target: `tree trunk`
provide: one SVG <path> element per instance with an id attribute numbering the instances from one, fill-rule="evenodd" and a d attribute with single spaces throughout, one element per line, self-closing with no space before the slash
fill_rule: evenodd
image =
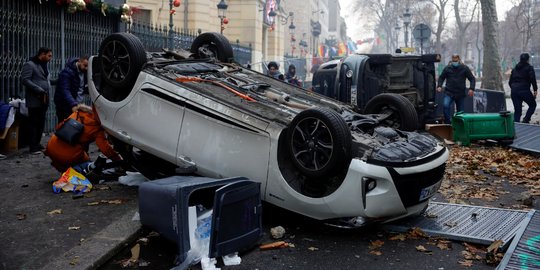
<path id="1" fill-rule="evenodd" d="M 496 9 L 495 0 L 480 0 L 481 4 L 482 14 L 483 36 L 484 38 L 483 46 L 484 44 L 483 69 L 483 77 L 481 85 L 482 88 L 503 91 L 502 79 L 501 64 L 498 47 L 498 21 Z"/>

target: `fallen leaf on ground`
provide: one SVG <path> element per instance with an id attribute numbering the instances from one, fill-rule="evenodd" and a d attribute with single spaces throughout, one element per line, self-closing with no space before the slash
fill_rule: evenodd
<path id="1" fill-rule="evenodd" d="M 452 228 L 456 226 L 457 226 L 457 222 L 451 221 L 444 223 L 444 225 L 449 227 Z"/>
<path id="2" fill-rule="evenodd" d="M 116 204 L 122 204 L 128 201 L 124 199 L 117 199 L 115 200 L 101 200 L 101 203 Z"/>
<path id="3" fill-rule="evenodd" d="M 26 214 L 16 214 L 16 216 L 18 220 L 22 220 L 26 219 Z"/>
<path id="4" fill-rule="evenodd" d="M 419 251 L 425 253 L 432 253 L 432 252 L 426 249 L 423 245 L 420 245 L 415 247 L 417 251 Z"/>
<path id="5" fill-rule="evenodd" d="M 370 243 L 369 248 L 372 249 L 376 249 L 382 247 L 384 244 L 384 242 L 380 240 L 376 240 L 371 242 Z"/>
<path id="6" fill-rule="evenodd" d="M 413 227 L 415 228 L 410 229 L 407 235 L 410 239 L 427 238 L 428 238 L 427 234 L 419 228 L 417 227 Z"/>
<path id="7" fill-rule="evenodd" d="M 95 201 L 97 202 L 90 202 L 86 204 L 89 206 L 99 205 L 101 203 L 99 202 Z"/>
<path id="8" fill-rule="evenodd" d="M 472 267 L 473 265 L 473 261 L 471 260 L 466 260 L 464 261 L 459 261 L 459 263 L 461 266 L 468 267 Z"/>
<path id="9" fill-rule="evenodd" d="M 394 241 L 398 240 L 401 241 L 405 241 L 407 239 L 407 235 L 403 234 L 398 234 L 396 235 L 395 235 L 389 238 L 389 240 Z"/>
<path id="10" fill-rule="evenodd" d="M 79 256 L 75 256 L 70 262 L 69 264 L 71 265 L 75 265 L 79 264 L 80 257 Z"/>
<path id="11" fill-rule="evenodd" d="M 500 246 L 502 246 L 503 243 L 502 240 L 498 240 L 494 241 L 487 249 L 487 252 L 492 252 L 493 254 L 493 252 L 498 250 Z"/>
<path id="12" fill-rule="evenodd" d="M 49 215 L 62 214 L 62 210 L 60 209 L 56 209 L 51 211 L 46 213 Z"/>
<path id="13" fill-rule="evenodd" d="M 67 228 L 69 229 L 67 230 L 79 230 L 80 228 L 80 226 L 72 226 Z"/>
<path id="14" fill-rule="evenodd" d="M 308 250 L 312 251 L 316 251 L 320 249 L 319 248 L 313 247 L 309 247 Z"/>
<path id="15" fill-rule="evenodd" d="M 139 261 L 140 250 L 140 246 L 141 245 L 137 244 L 131 248 L 131 254 L 132 254 L 130 258 L 120 261 L 122 268 L 131 268 L 137 266 Z"/>
<path id="16" fill-rule="evenodd" d="M 438 241 L 436 246 L 441 250 L 450 250 L 452 249 L 451 242 L 452 241 L 444 240 L 440 240 Z"/>
<path id="17" fill-rule="evenodd" d="M 382 252 L 374 250 L 372 251 L 369 252 L 369 253 L 374 255 L 381 256 L 382 254 Z"/>

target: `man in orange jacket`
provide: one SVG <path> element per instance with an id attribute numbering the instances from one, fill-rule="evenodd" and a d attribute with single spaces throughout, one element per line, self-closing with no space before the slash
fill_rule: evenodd
<path id="1" fill-rule="evenodd" d="M 73 118 L 84 125 L 83 133 L 80 136 L 77 144 L 70 144 L 62 140 L 55 135 L 50 138 L 44 153 L 50 157 L 52 166 L 55 167 L 58 171 L 63 172 L 71 167 L 82 173 L 91 163 L 87 151 L 89 144 L 95 141 L 100 151 L 111 160 L 116 161 L 122 160 L 122 158 L 112 147 L 106 137 L 105 131 L 102 127 L 96 112 L 89 107 L 84 105 L 77 105 L 77 110 L 68 117 Z"/>

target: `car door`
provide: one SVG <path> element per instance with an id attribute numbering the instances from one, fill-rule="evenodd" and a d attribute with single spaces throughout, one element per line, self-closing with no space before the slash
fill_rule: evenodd
<path id="1" fill-rule="evenodd" d="M 192 161 L 197 167 L 197 173 L 206 176 L 219 178 L 233 176 L 243 176 L 258 182 L 266 181 L 268 170 L 270 150 L 270 139 L 268 134 L 261 129 L 269 124 L 232 108 L 223 106 L 214 102 L 201 102 L 205 104 L 212 104 L 215 111 L 201 105 L 187 104 L 181 133 L 179 139 L 178 155 L 179 163 L 186 159 Z M 250 122 L 252 125 L 245 124 Z"/>
<path id="2" fill-rule="evenodd" d="M 130 144 L 140 149 L 172 163 L 176 163 L 176 155 L 178 139 L 184 114 L 184 103 L 183 98 L 170 91 L 165 90 L 166 85 L 159 86 L 145 82 L 133 96 L 130 101 L 117 111 L 114 121 L 114 131 Z"/>

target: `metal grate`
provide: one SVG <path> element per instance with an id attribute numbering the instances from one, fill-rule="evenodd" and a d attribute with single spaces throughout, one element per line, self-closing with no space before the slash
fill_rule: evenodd
<path id="1" fill-rule="evenodd" d="M 510 246 L 503 259 L 497 268 L 497 270 L 510 269 L 540 269 L 540 212 L 532 210 L 523 221 L 520 228 Z"/>
<path id="2" fill-rule="evenodd" d="M 515 123 L 515 129 L 516 137 L 510 147 L 517 149 L 523 150 L 536 153 L 540 153 L 540 126 L 536 125 L 520 123 Z"/>
<path id="3" fill-rule="evenodd" d="M 527 212 L 525 211 L 454 204 L 431 202 L 430 203 L 424 215 L 410 219 L 405 219 L 386 225 L 385 228 L 391 231 L 404 232 L 413 227 L 418 227 L 431 236 L 441 236 L 452 240 L 463 241 L 485 245 L 489 245 L 496 240 L 503 240 L 503 248 L 506 248 L 511 239 L 519 228 L 520 223 L 525 219 Z"/>

